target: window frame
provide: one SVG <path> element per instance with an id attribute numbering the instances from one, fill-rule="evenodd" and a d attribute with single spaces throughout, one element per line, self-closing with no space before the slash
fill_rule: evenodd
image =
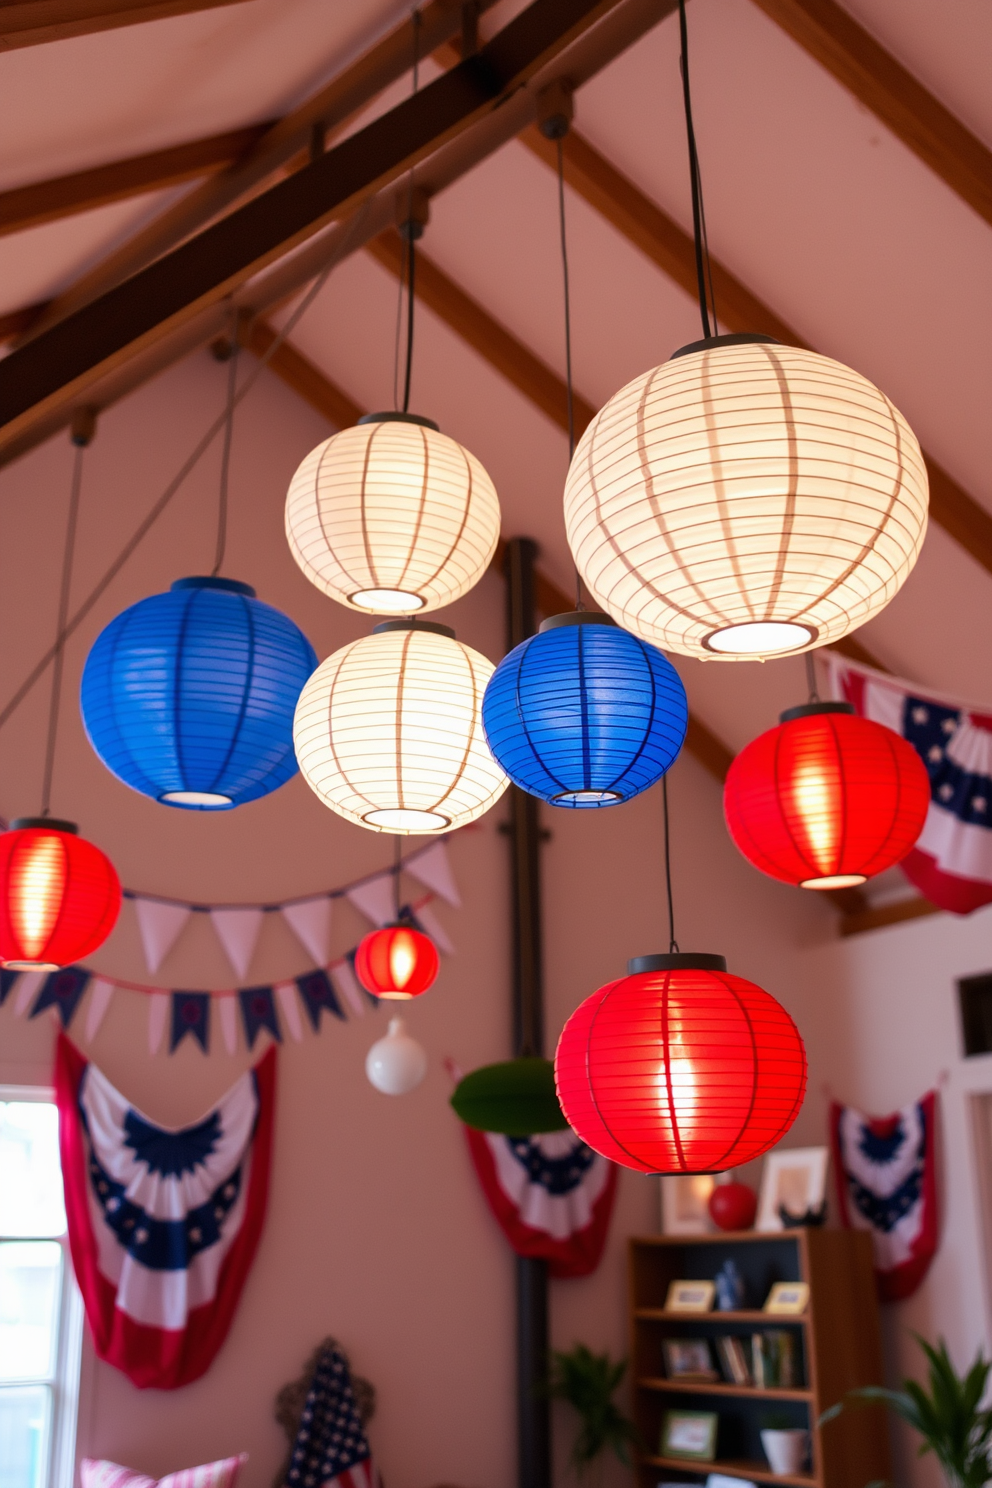
<path id="1" fill-rule="evenodd" d="M 47 1488 L 72 1488 L 75 1477 L 76 1444 L 80 1396 L 84 1310 L 81 1294 L 75 1280 L 67 1230 L 60 1236 L 0 1236 L 0 1241 L 17 1241 L 46 1240 L 59 1244 L 62 1250 L 61 1289 L 55 1369 L 52 1379 L 17 1381 L 17 1385 L 42 1384 L 52 1392 L 52 1421 L 46 1478 Z M 51 1086 L 1 1084 L 0 1102 L 42 1103 L 55 1105 L 55 1092 Z"/>

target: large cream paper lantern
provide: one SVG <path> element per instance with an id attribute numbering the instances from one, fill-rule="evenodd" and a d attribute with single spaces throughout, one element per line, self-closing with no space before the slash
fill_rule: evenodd
<path id="1" fill-rule="evenodd" d="M 426 612 L 454 602 L 477 583 L 493 558 L 500 531 L 500 509 L 492 480 L 476 458 L 429 420 L 400 413 L 375 413 L 324 441 L 309 454 L 295 473 L 287 496 L 285 519 L 287 537 L 293 557 L 311 582 L 332 598 L 352 608 L 372 613 L 395 614 Z"/>
<path id="2" fill-rule="evenodd" d="M 917 559 L 927 526 L 928 480 L 919 443 L 899 411 L 870 381 L 837 361 L 763 337 L 731 335 L 693 344 L 620 390 L 593 419 L 580 441 L 567 477 L 564 505 L 568 539 L 577 567 L 595 599 L 619 624 L 664 650 L 702 658 L 746 659 L 788 654 L 836 642 L 882 609 L 900 589 Z"/>
<path id="3" fill-rule="evenodd" d="M 430 622 L 394 619 L 377 625 L 373 633 L 336 651 L 321 664 L 305 685 L 295 712 L 294 735 L 297 758 L 304 777 L 323 803 L 347 819 L 372 830 L 401 834 L 444 833 L 482 816 L 499 798 L 510 783 L 486 744 L 481 718 L 482 695 L 495 668 L 484 656 L 455 639 L 452 629 Z"/>

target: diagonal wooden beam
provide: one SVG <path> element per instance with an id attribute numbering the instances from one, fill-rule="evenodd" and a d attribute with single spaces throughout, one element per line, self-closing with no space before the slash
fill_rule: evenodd
<path id="1" fill-rule="evenodd" d="M 14 49 L 239 3 L 244 0 L 0 0 L 0 49 Z"/>
<path id="2" fill-rule="evenodd" d="M 753 0 L 756 5 L 845 86 L 985 220 L 992 225 L 992 152 L 834 0 Z"/>
<path id="3" fill-rule="evenodd" d="M 312 362 L 288 341 L 284 340 L 269 360 L 268 368 L 304 400 L 321 414 L 338 430 L 353 426 L 366 411 L 357 404 Z M 261 359 L 276 339 L 276 330 L 265 320 L 256 320 L 251 326 L 248 336 L 248 348 Z"/>
<path id="4" fill-rule="evenodd" d="M 570 186 L 689 294 L 696 295 L 695 259 L 692 238 L 574 129 L 563 140 L 565 176 Z M 992 573 L 992 516 L 952 478 L 931 455 L 923 451 L 930 479 L 930 516 L 988 572 Z M 720 323 L 734 332 L 760 331 L 790 345 L 810 347 L 807 342 L 716 259 L 711 260 L 716 304 Z M 552 169 L 557 169 L 556 145 L 544 138 L 535 126 L 521 133 L 520 140 Z"/>

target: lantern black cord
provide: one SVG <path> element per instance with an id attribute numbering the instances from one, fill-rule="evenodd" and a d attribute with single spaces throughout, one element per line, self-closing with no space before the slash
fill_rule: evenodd
<path id="1" fill-rule="evenodd" d="M 808 702 L 813 703 L 821 701 L 818 690 L 813 652 L 808 650 L 805 654 L 805 663 L 808 688 Z"/>
<path id="2" fill-rule="evenodd" d="M 236 321 L 232 331 L 232 348 L 229 360 L 226 414 L 220 476 L 217 541 L 214 566 L 211 571 L 211 578 L 219 574 L 223 561 L 226 547 L 230 459 L 233 433 L 237 369 L 239 349 L 237 335 Z"/>
<path id="3" fill-rule="evenodd" d="M 679 14 L 681 51 L 680 62 L 691 185 L 694 244 L 699 304 L 704 338 L 709 339 L 717 334 L 716 312 L 704 211 L 702 185 L 692 114 L 688 53 L 688 39 L 685 0 L 679 0 Z M 710 325 L 710 314 L 712 314 L 712 332 Z M 707 289 L 709 297 L 709 307 L 707 303 Z"/>
<path id="4" fill-rule="evenodd" d="M 675 934 L 674 910 L 671 871 L 669 813 L 667 774 L 662 777 L 665 873 L 670 937 L 669 942 L 669 954 L 677 953 L 679 949 Z"/>
<path id="5" fill-rule="evenodd" d="M 573 458 L 575 445 L 574 402 L 572 363 L 570 288 L 566 225 L 563 138 L 559 135 L 556 139 L 560 238 L 563 278 L 565 338 L 567 433 L 569 466 Z M 576 564 L 575 568 L 576 610 L 584 609 L 581 580 Z"/>
<path id="6" fill-rule="evenodd" d="M 67 621 L 81 485 L 84 442 L 76 442 L 62 569 L 46 750 L 42 791 L 41 815 L 46 818 L 50 813 L 50 803 L 58 728 Z"/>
<path id="7" fill-rule="evenodd" d="M 408 414 L 410 401 L 413 349 L 416 259 L 415 244 L 416 231 L 413 216 L 414 175 L 411 169 L 408 179 L 409 202 L 405 236 L 407 248 L 406 259 L 406 278 L 407 312 L 404 389 L 402 412 Z M 412 77 L 412 93 L 415 97 L 419 88 L 419 51 L 421 14 L 415 8 L 412 18 L 413 54 Z M 401 265 L 394 356 L 394 409 L 398 406 L 397 382 L 398 375 L 401 314 L 404 285 L 404 273 Z"/>
<path id="8" fill-rule="evenodd" d="M 394 888 L 394 918 L 399 922 L 400 914 L 400 884 L 401 862 L 401 851 L 402 837 L 397 834 L 394 839 L 394 866 L 393 870 Z"/>

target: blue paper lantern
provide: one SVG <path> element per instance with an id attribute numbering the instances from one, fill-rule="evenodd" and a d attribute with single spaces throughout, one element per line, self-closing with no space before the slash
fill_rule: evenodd
<path id="1" fill-rule="evenodd" d="M 286 615 L 257 599 L 250 585 L 217 577 L 194 577 L 177 580 L 168 592 L 143 599 L 116 617 L 99 635 L 86 661 L 81 684 L 81 710 L 88 737 L 100 759 L 126 785 L 165 804 L 191 810 L 225 810 L 271 793 L 297 772 L 292 733 L 294 712 L 301 690 L 318 663 L 308 639 Z"/>
<path id="2" fill-rule="evenodd" d="M 689 712 L 685 692 L 677 672 L 658 649 L 621 629 L 607 615 L 596 612 L 575 612 L 546 619 L 537 635 L 517 646 L 501 663 L 487 686 L 481 714 L 490 749 L 510 778 L 523 790 L 558 807 L 595 808 L 621 803 L 645 790 L 663 775 L 677 757 L 685 737 Z"/>

